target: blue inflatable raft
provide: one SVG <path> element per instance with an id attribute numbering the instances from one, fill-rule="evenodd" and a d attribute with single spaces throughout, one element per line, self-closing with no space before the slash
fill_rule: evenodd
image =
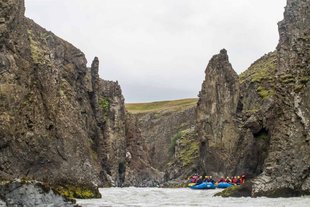
<path id="1" fill-rule="evenodd" d="M 189 187 L 192 189 L 215 189 L 216 187 L 213 183 L 209 182 L 203 182 L 203 183 Z"/>
<path id="2" fill-rule="evenodd" d="M 222 182 L 218 184 L 217 187 L 218 188 L 227 188 L 232 186 L 232 184 L 224 182 Z"/>

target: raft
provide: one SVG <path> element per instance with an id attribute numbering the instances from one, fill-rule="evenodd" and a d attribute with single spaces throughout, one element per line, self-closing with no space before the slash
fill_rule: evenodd
<path id="1" fill-rule="evenodd" d="M 189 187 L 192 189 L 215 189 L 216 187 L 213 183 L 209 182 L 204 182 L 198 185 L 196 185 Z"/>
<path id="2" fill-rule="evenodd" d="M 232 184 L 224 182 L 220 182 L 217 186 L 217 188 L 227 188 L 231 186 L 232 186 Z"/>
<path id="3" fill-rule="evenodd" d="M 190 183 L 189 182 L 188 187 L 191 187 L 197 184 L 195 183 Z"/>

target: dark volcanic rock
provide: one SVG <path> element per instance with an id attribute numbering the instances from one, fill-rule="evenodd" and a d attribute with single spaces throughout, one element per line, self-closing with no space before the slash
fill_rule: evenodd
<path id="1" fill-rule="evenodd" d="M 56 193 L 50 188 L 41 183 L 35 182 L 18 182 L 16 181 L 8 183 L 4 184 L 4 183 L 0 184 L 0 207 L 13 207 L 17 206 L 30 207 L 38 206 L 43 207 L 71 207 L 78 206 L 73 203 L 75 202 L 70 201 Z"/>
<path id="2" fill-rule="evenodd" d="M 197 132 L 201 141 L 200 148 L 200 158 L 202 170 L 209 174 L 225 174 L 230 176 L 242 173 L 246 173 L 250 177 L 254 177 L 251 187 L 252 196 L 267 196 L 271 197 L 310 194 L 310 142 L 309 125 L 310 113 L 309 85 L 310 75 L 310 38 L 310 0 L 288 0 L 283 21 L 279 23 L 280 41 L 276 52 L 270 53 L 257 60 L 247 71 L 240 75 L 240 81 L 234 74 L 223 53 L 213 57 L 206 71 L 206 79 L 203 85 L 197 110 Z M 211 72 L 215 68 L 217 72 Z"/>
<path id="3" fill-rule="evenodd" d="M 279 65 L 276 72 L 276 95 L 275 99 L 276 105 L 275 111 L 276 115 L 273 124 L 269 155 L 266 160 L 264 171 L 255 181 L 253 188 L 254 195 L 281 196 L 292 196 L 304 194 L 310 194 L 310 132 L 309 124 L 310 118 L 310 105 L 309 92 L 310 87 L 309 83 L 310 75 L 310 0 L 288 0 L 283 21 L 279 23 L 280 42 L 277 48 Z"/>
<path id="4" fill-rule="evenodd" d="M 101 80 L 98 75 L 99 62 L 96 57 L 91 68 L 87 68 L 85 55 L 78 49 L 39 26 L 31 20 L 24 17 L 24 0 L 10 0 L 0 2 L 0 28 L 1 32 L 0 41 L 0 178 L 9 180 L 24 177 L 44 181 L 66 190 L 83 189 L 92 190 L 92 194 L 86 193 L 90 197 L 100 197 L 100 193 L 95 189 L 100 185 L 110 184 L 121 185 L 124 179 L 125 147 L 125 117 L 124 100 L 119 85 L 113 82 Z"/>
<path id="5" fill-rule="evenodd" d="M 210 174 L 214 174 L 218 172 L 226 172 L 231 166 L 227 164 L 231 154 L 235 149 L 235 144 L 238 139 L 238 130 L 235 117 L 238 108 L 239 94 L 239 78 L 229 62 L 226 50 L 224 49 L 217 55 L 213 56 L 208 65 L 205 72 L 205 80 L 202 85 L 202 89 L 199 94 L 199 101 L 197 105 L 197 133 L 201 143 L 200 148 L 200 165 L 202 169 Z"/>
<path id="6" fill-rule="evenodd" d="M 157 186 L 162 183 L 172 179 L 175 179 L 180 177 L 184 178 L 191 174 L 196 162 L 193 162 L 198 155 L 198 142 L 193 142 L 192 135 L 194 131 L 189 129 L 195 124 L 195 107 L 191 106 L 181 106 L 146 112 L 141 112 L 133 114 L 128 113 L 127 124 L 127 150 L 130 154 L 131 160 L 128 165 L 128 170 L 126 173 L 126 183 L 137 186 Z M 186 132 L 191 131 L 191 133 Z"/>
<path id="7" fill-rule="evenodd" d="M 125 178 L 126 162 L 125 158 L 126 156 L 126 130 L 125 126 L 126 118 L 124 102 L 124 98 L 122 94 L 121 88 L 117 82 L 101 80 L 100 79 L 98 95 L 99 99 L 99 106 L 101 111 L 99 117 L 101 117 L 101 121 L 98 123 L 103 123 L 102 127 L 104 135 L 98 144 L 98 154 L 100 155 L 102 167 L 104 170 L 105 177 L 109 178 L 109 182 L 114 186 L 121 186 L 123 183 Z"/>
<path id="8" fill-rule="evenodd" d="M 188 107 L 181 109 L 171 109 L 160 111 L 134 114 L 138 120 L 138 126 L 141 132 L 141 136 L 145 141 L 149 150 L 149 155 L 151 159 L 151 165 L 160 170 L 165 170 L 166 164 L 170 161 L 171 155 L 169 151 L 169 147 L 174 136 L 179 132 L 191 128 L 195 123 L 195 107 Z"/>
<path id="9" fill-rule="evenodd" d="M 163 180 L 164 174 L 152 166 L 151 163 L 150 150 L 147 145 L 145 138 L 143 138 L 140 130 L 138 126 L 138 120 L 136 116 L 127 113 L 126 126 L 127 150 L 126 155 L 127 165 L 126 169 L 125 184 L 126 186 L 149 187 L 154 187 L 159 185 Z"/>
<path id="10" fill-rule="evenodd" d="M 178 132 L 173 138 L 172 142 L 175 142 L 175 146 L 171 145 L 169 146 L 174 148 L 172 150 L 170 147 L 170 159 L 168 163 L 165 168 L 165 181 L 173 180 L 181 183 L 175 186 L 186 186 L 186 184 L 179 181 L 181 180 L 185 180 L 193 174 L 198 172 L 199 150 L 199 146 L 200 142 L 197 139 L 195 127 L 191 127 L 191 128 L 184 130 Z M 174 185 L 173 182 L 169 182 L 165 185 L 169 186 Z"/>

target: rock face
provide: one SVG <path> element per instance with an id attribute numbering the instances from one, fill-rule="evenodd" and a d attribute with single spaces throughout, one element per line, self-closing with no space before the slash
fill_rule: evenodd
<path id="1" fill-rule="evenodd" d="M 233 175 L 244 173 L 253 178 L 252 196 L 294 196 L 304 194 L 310 194 L 309 181 L 310 146 L 309 141 L 309 105 L 309 78 L 310 44 L 309 33 L 310 17 L 309 0 L 288 0 L 283 21 L 279 23 L 280 41 L 276 52 L 267 54 L 257 61 L 238 78 L 233 71 L 228 61 L 225 51 L 213 57 L 206 70 L 206 79 L 203 85 L 197 109 L 197 130 L 200 143 L 200 160 L 203 172 L 215 175 Z"/>
<path id="2" fill-rule="evenodd" d="M 127 186 L 148 187 L 154 187 L 158 185 L 163 182 L 164 174 L 157 169 L 152 166 L 151 162 L 151 158 L 149 153 L 150 151 L 146 143 L 145 137 L 144 139 L 138 126 L 138 120 L 136 116 L 127 113 L 126 126 L 126 130 L 127 146 L 126 151 L 127 149 L 126 156 L 127 166 L 126 170 L 125 183 L 123 183 Z"/>
<path id="3" fill-rule="evenodd" d="M 279 23 L 280 42 L 277 48 L 278 56 L 278 66 L 276 72 L 276 81 L 275 112 L 276 114 L 272 129 L 272 135 L 270 141 L 270 147 L 269 156 L 266 158 L 264 171 L 257 179 L 253 187 L 253 191 L 254 195 L 291 195 L 310 194 L 310 135 L 309 131 L 310 107 L 309 91 L 310 87 L 309 81 L 310 75 L 310 0 L 288 0 L 283 21 Z"/>
<path id="4" fill-rule="evenodd" d="M 239 78 L 229 62 L 227 52 L 224 48 L 218 55 L 213 56 L 209 63 L 205 72 L 206 75 L 204 83 L 202 85 L 202 89 L 199 94 L 199 100 L 197 106 L 197 132 L 201 143 L 200 150 L 200 155 L 201 159 L 200 166 L 209 173 L 226 172 L 230 166 L 226 165 L 226 159 L 227 161 L 234 150 L 235 144 L 238 138 L 238 131 L 235 116 L 237 112 L 239 96 Z"/>
<path id="5" fill-rule="evenodd" d="M 0 207 L 13 207 L 18 206 L 31 207 L 35 206 L 46 207 L 72 207 L 77 206 L 63 197 L 56 193 L 50 188 L 40 183 L 23 183 L 15 181 L 14 182 L 0 185 Z"/>
<path id="6" fill-rule="evenodd" d="M 24 17 L 24 1 L 20 0 L 1 1 L 0 20 L 0 157 L 0 178 L 7 180 L 24 177 L 44 181 L 54 185 L 68 188 L 67 190 L 76 189 L 76 186 L 82 186 L 87 189 L 93 189 L 93 194 L 89 197 L 96 197 L 100 196 L 95 186 L 109 184 L 120 185 L 124 181 L 126 144 L 125 133 L 125 117 L 124 100 L 118 83 L 101 80 L 98 75 L 99 62 L 96 57 L 91 68 L 87 68 L 85 55 L 72 45 L 42 28 L 31 20 Z"/>
<path id="7" fill-rule="evenodd" d="M 102 157 L 101 162 L 105 177 L 107 177 L 109 182 L 114 186 L 121 186 L 125 180 L 126 160 L 125 161 L 126 153 L 126 129 L 125 124 L 126 118 L 125 111 L 124 100 L 121 89 L 118 83 L 110 81 L 100 80 L 98 93 L 99 97 L 99 107 L 101 108 L 99 117 L 103 117 L 100 123 L 104 123 L 99 125 L 103 127 L 103 136 L 101 142 L 98 143 L 99 154 Z"/>
<path id="8" fill-rule="evenodd" d="M 141 135 L 145 141 L 148 148 L 152 166 L 153 166 L 161 171 L 165 169 L 165 165 L 170 161 L 171 156 L 171 152 L 169 152 L 169 147 L 171 143 L 172 138 L 179 132 L 190 128 L 195 124 L 195 107 L 189 107 L 189 108 L 173 110 L 165 110 L 157 112 L 153 112 L 136 114 L 138 121 L 138 127 L 141 131 Z"/>
<path id="9" fill-rule="evenodd" d="M 185 130 L 179 132 L 174 136 L 173 140 L 174 144 L 173 153 L 168 163 L 165 168 L 165 180 L 168 186 L 171 180 L 177 180 L 176 186 L 179 186 L 181 184 L 179 180 L 185 180 L 191 175 L 198 172 L 199 144 L 200 142 L 196 139 L 197 137 L 195 127 L 192 127 Z"/>
<path id="10" fill-rule="evenodd" d="M 126 184 L 137 186 L 156 186 L 170 179 L 174 179 L 183 175 L 181 170 L 187 169 L 191 167 L 189 161 L 193 156 L 184 152 L 185 150 L 182 151 L 183 158 L 189 160 L 182 162 L 174 162 L 178 148 L 177 138 L 179 140 L 178 134 L 181 134 L 183 130 L 187 130 L 195 124 L 195 107 L 191 106 L 187 106 L 185 107 L 178 107 L 161 110 L 157 110 L 148 112 L 143 112 L 132 114 L 128 113 L 126 125 L 127 135 L 127 152 L 130 157 L 128 161 L 128 167 L 126 173 Z M 172 170 L 172 165 L 174 166 Z"/>

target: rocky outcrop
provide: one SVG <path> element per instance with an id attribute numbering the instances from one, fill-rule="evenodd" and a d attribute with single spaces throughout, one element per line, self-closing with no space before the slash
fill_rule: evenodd
<path id="1" fill-rule="evenodd" d="M 121 185 L 124 179 L 125 161 L 125 119 L 124 100 L 118 83 L 101 80 L 98 75 L 99 62 L 96 57 L 90 69 L 86 65 L 86 59 L 83 53 L 69 43 L 42 28 L 31 20 L 24 17 L 24 1 L 20 0 L 1 1 L 0 22 L 1 35 L 0 40 L 0 178 L 7 180 L 25 177 L 47 182 L 60 188 L 64 192 L 78 189 L 93 190 L 89 197 L 100 197 L 97 186 L 110 184 Z"/>
<path id="2" fill-rule="evenodd" d="M 172 153 L 168 151 L 171 144 L 172 139 L 178 132 L 191 128 L 195 123 L 195 107 L 187 107 L 183 109 L 172 109 L 153 112 L 135 114 L 138 120 L 138 127 L 141 131 L 141 135 L 145 141 L 149 150 L 149 155 L 151 159 L 152 166 L 160 170 L 164 170 L 166 165 L 170 160 Z"/>
<path id="3" fill-rule="evenodd" d="M 13 207 L 18 206 L 31 207 L 35 206 L 46 207 L 78 207 L 74 203 L 74 201 L 71 201 L 61 196 L 49 187 L 41 183 L 37 182 L 13 181 L 15 182 L 1 183 L 0 186 L 0 207 Z"/>
<path id="4" fill-rule="evenodd" d="M 127 155 L 131 158 L 128 161 L 126 173 L 126 184 L 138 186 L 157 186 L 172 179 L 187 176 L 196 167 L 192 163 L 194 155 L 198 156 L 198 143 L 191 139 L 195 133 L 192 128 L 195 123 L 195 106 L 196 100 L 185 100 L 170 101 L 140 104 L 127 105 L 128 108 L 133 111 L 133 114 L 128 113 L 126 125 L 127 149 Z M 139 108 L 144 110 L 137 110 Z"/>
<path id="5" fill-rule="evenodd" d="M 144 139 L 138 126 L 138 119 L 133 115 L 127 113 L 126 126 L 126 132 L 127 144 L 126 151 L 127 149 L 126 155 L 126 159 L 127 163 L 125 181 L 124 185 L 126 186 L 149 187 L 153 187 L 157 186 L 162 183 L 164 178 L 164 174 L 157 169 L 152 166 L 151 162 L 151 158 L 149 153 L 150 151 L 146 143 L 145 137 Z"/>
<path id="6" fill-rule="evenodd" d="M 104 175 L 113 186 L 122 186 L 125 178 L 126 162 L 125 158 L 126 156 L 126 129 L 125 125 L 126 117 L 125 111 L 124 100 L 121 89 L 118 83 L 110 81 L 100 80 L 99 87 L 100 89 L 98 93 L 99 95 L 99 106 L 101 109 L 100 117 L 103 117 L 102 121 L 103 125 L 103 138 L 99 144 L 98 147 L 100 150 L 99 154 L 101 154 L 103 159 L 101 161 L 102 167 L 104 170 Z"/>
<path id="7" fill-rule="evenodd" d="M 278 56 L 278 67 L 276 68 L 275 85 L 275 103 L 276 101 L 274 112 L 276 114 L 272 124 L 269 155 L 266 160 L 263 173 L 256 179 L 253 188 L 253 195 L 270 195 L 268 196 L 310 194 L 310 142 L 309 125 L 310 113 L 309 85 L 310 73 L 310 27 L 310 0 L 288 0 L 283 21 L 279 23 L 280 42 L 277 48 Z"/>
<path id="8" fill-rule="evenodd" d="M 231 155 L 235 150 L 235 146 L 238 139 L 239 133 L 237 126 L 236 114 L 238 109 L 239 94 L 239 78 L 229 62 L 227 52 L 224 48 L 218 55 L 213 56 L 209 63 L 205 72 L 206 75 L 205 80 L 202 85 L 202 89 L 199 94 L 199 100 L 197 106 L 197 133 L 200 140 L 200 165 L 204 171 L 213 174 L 220 172 L 227 172 L 231 167 L 228 161 Z"/>
<path id="9" fill-rule="evenodd" d="M 193 174 L 198 172 L 199 145 L 199 141 L 197 140 L 197 136 L 196 131 L 194 126 L 190 128 L 179 132 L 173 137 L 172 143 L 169 150 L 170 150 L 171 156 L 169 161 L 165 168 L 165 181 L 168 182 L 167 185 L 170 186 L 169 183 L 174 184 L 168 181 L 178 180 L 175 186 L 182 185 L 180 181 L 186 179 Z"/>
<path id="10" fill-rule="evenodd" d="M 309 12 L 310 0 L 288 0 L 284 18 L 279 24 L 280 41 L 276 52 L 267 54 L 257 61 L 246 71 L 238 79 L 227 61 L 227 57 L 223 51 L 211 59 L 206 71 L 206 80 L 203 85 L 197 109 L 197 130 L 200 141 L 200 159 L 203 172 L 215 175 L 233 175 L 245 173 L 254 178 L 250 187 L 252 196 L 294 196 L 310 193 L 309 186 L 309 169 L 310 155 L 309 132 L 309 74 L 310 47 L 309 30 L 310 17 Z M 210 72 L 215 68 L 217 72 Z"/>

